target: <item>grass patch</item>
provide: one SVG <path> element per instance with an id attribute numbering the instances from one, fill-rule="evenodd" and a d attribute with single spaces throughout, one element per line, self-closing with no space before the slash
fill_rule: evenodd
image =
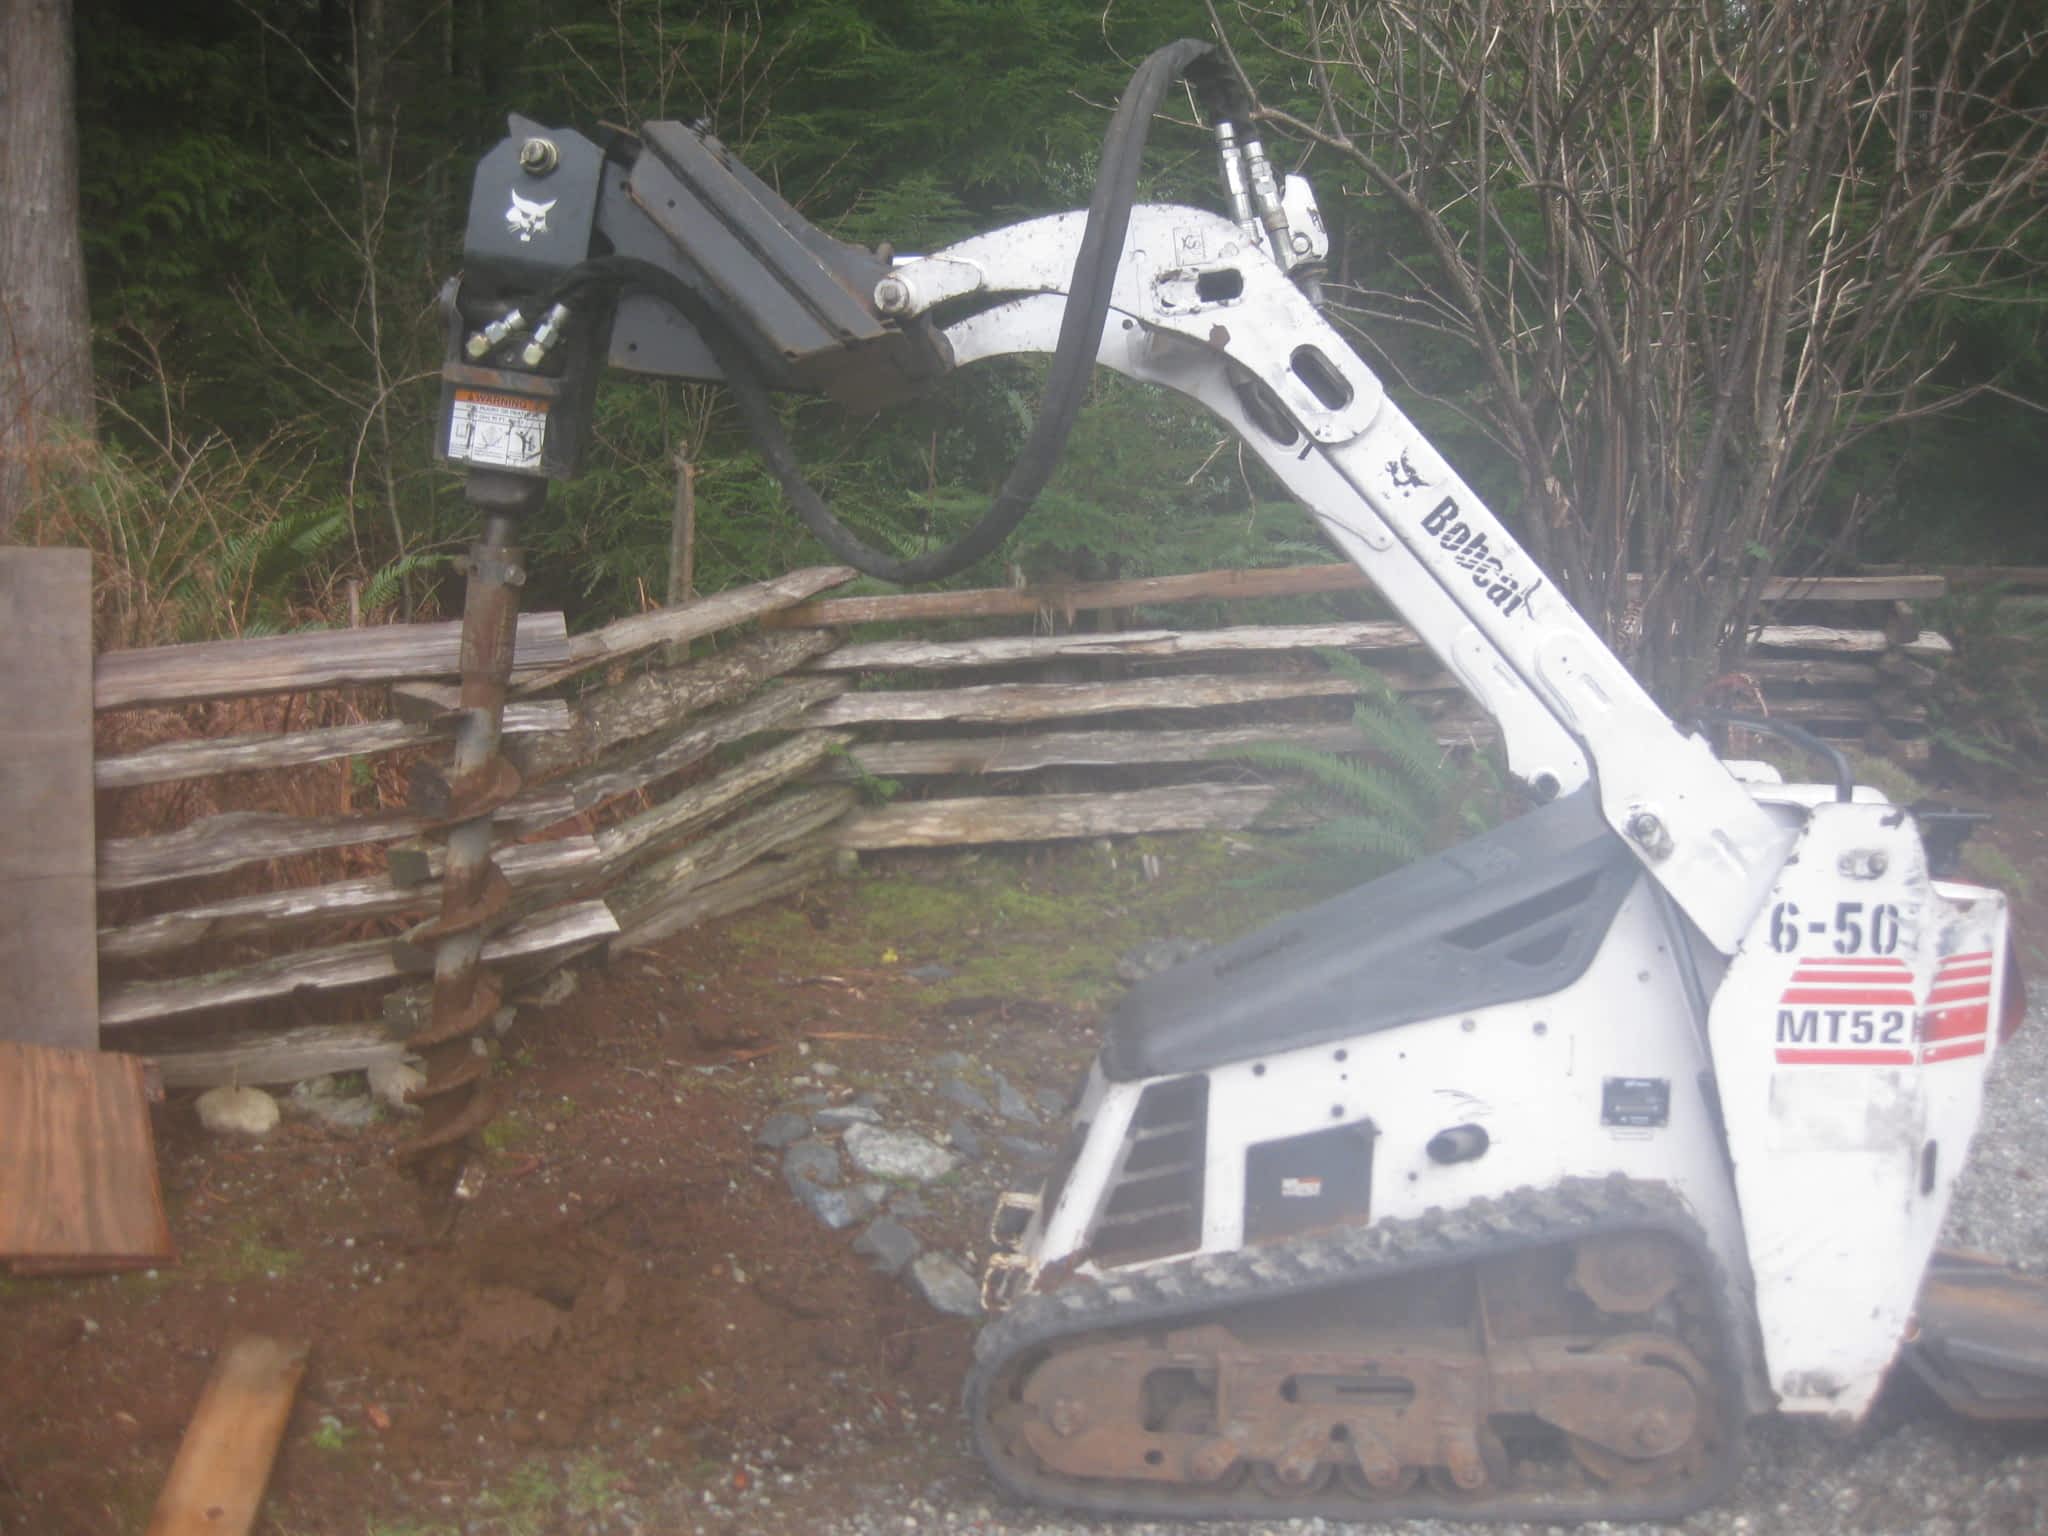
<path id="1" fill-rule="evenodd" d="M 537 1459 L 520 1463 L 500 1487 L 485 1489 L 477 1498 L 472 1508 L 483 1523 L 479 1528 L 509 1536 L 542 1536 L 558 1528 L 552 1517 L 564 1493 L 549 1466 Z"/>
<path id="2" fill-rule="evenodd" d="M 298 1270 L 304 1264 L 304 1255 L 296 1250 L 278 1246 L 267 1238 L 256 1221 L 248 1220 L 234 1227 L 224 1237 L 219 1248 L 205 1255 L 194 1267 L 197 1273 L 212 1282 L 230 1284 L 281 1278 Z"/>

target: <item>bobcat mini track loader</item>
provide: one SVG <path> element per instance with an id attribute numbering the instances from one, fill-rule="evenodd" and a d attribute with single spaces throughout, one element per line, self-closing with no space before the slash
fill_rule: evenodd
<path id="1" fill-rule="evenodd" d="M 1715 753 L 1667 718 L 1387 394 L 1312 301 L 1326 238 L 1306 183 L 1274 175 L 1229 81 L 1194 43 L 1148 59 L 1118 108 L 1091 210 L 1037 219 L 906 260 L 825 237 L 698 129 L 660 122 L 606 145 L 520 120 L 477 171 L 463 281 L 451 286 L 441 451 L 502 503 L 575 468 L 599 365 L 728 383 L 798 511 L 838 555 L 898 581 L 942 573 L 992 549 L 1042 485 L 1094 365 L 1178 391 L 1229 423 L 1500 724 L 1510 766 L 1540 807 L 1475 840 L 1194 960 L 1133 990 L 1114 1017 L 1045 1188 L 1004 1198 L 967 1409 L 994 1476 L 1022 1496 L 1099 1512 L 1191 1516 L 1642 1518 L 1679 1514 L 1725 1489 L 1745 1416 L 1767 1411 L 1858 1420 L 1901 1354 L 1965 1412 L 2048 1415 L 2048 1310 L 2039 1291 L 1993 1265 L 1931 1257 L 1995 1050 L 2023 1013 L 2003 897 L 1936 870 L 1956 825 L 1850 783 L 1793 784 Z M 765 391 L 815 388 L 870 406 L 986 356 L 1053 354 L 1041 424 L 992 512 L 957 549 L 906 562 L 865 551 L 800 480 Z M 1132 205 L 1142 133 L 1164 89 L 1186 70 L 1212 111 L 1230 211 Z"/>

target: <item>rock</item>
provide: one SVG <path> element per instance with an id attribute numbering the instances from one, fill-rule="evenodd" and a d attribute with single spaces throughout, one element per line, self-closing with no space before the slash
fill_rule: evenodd
<path id="1" fill-rule="evenodd" d="M 921 1245 L 914 1233 L 890 1217 L 883 1216 L 870 1223 L 853 1243 L 854 1251 L 874 1260 L 876 1267 L 886 1273 L 897 1274 L 919 1254 Z"/>
<path id="2" fill-rule="evenodd" d="M 1031 1097 L 1045 1115 L 1055 1119 L 1063 1117 L 1067 1114 L 1070 1107 L 1068 1095 L 1049 1088 L 1040 1088 L 1033 1091 Z"/>
<path id="3" fill-rule="evenodd" d="M 276 1128 L 282 1116 L 276 1100 L 263 1090 L 254 1087 L 220 1086 L 202 1093 L 194 1104 L 202 1126 L 214 1134 L 236 1134 L 259 1138 Z"/>
<path id="4" fill-rule="evenodd" d="M 783 1175 L 794 1186 L 799 1179 L 822 1185 L 837 1186 L 843 1181 L 843 1171 L 838 1150 L 829 1143 L 813 1139 L 799 1141 L 788 1149 L 783 1162 Z"/>
<path id="5" fill-rule="evenodd" d="M 401 1113 L 419 1114 L 419 1107 L 410 1103 L 407 1096 L 425 1083 L 425 1074 L 419 1069 L 401 1060 L 391 1059 L 373 1063 L 367 1070 L 366 1076 L 370 1092 L 376 1100 Z"/>
<path id="6" fill-rule="evenodd" d="M 828 1080 L 838 1077 L 841 1073 L 841 1068 L 833 1063 L 825 1061 L 819 1061 L 812 1064 L 811 1071 L 818 1078 Z"/>
<path id="7" fill-rule="evenodd" d="M 1005 1119 L 1035 1125 L 1039 1122 L 1039 1114 L 1017 1089 L 1000 1073 L 992 1073 L 996 1096 L 996 1110 Z"/>
<path id="8" fill-rule="evenodd" d="M 998 1138 L 998 1146 L 1022 1167 L 1029 1169 L 1041 1169 L 1049 1166 L 1053 1158 L 1053 1149 L 1042 1143 L 1021 1137 L 1005 1135 Z"/>
<path id="9" fill-rule="evenodd" d="M 963 1052 L 948 1050 L 935 1056 L 930 1063 L 932 1070 L 939 1072 L 959 1073 L 978 1069 L 976 1063 Z"/>
<path id="10" fill-rule="evenodd" d="M 942 1313 L 967 1318 L 979 1317 L 982 1311 L 979 1288 L 973 1278 L 953 1260 L 940 1253 L 924 1253 L 910 1264 L 910 1277 L 913 1287 L 926 1302 Z"/>
<path id="11" fill-rule="evenodd" d="M 1205 946 L 1196 941 L 1177 937 L 1153 941 L 1136 947 L 1116 961 L 1115 972 L 1119 979 L 1133 984 L 1162 973 L 1199 955 Z"/>
<path id="12" fill-rule="evenodd" d="M 927 963 L 910 969 L 905 974 L 910 978 L 923 982 L 935 982 L 950 979 L 957 974 L 951 967 L 938 963 Z"/>
<path id="13" fill-rule="evenodd" d="M 783 1148 L 804 1138 L 809 1133 L 810 1123 L 807 1116 L 789 1111 L 778 1111 L 767 1116 L 756 1130 L 754 1136 L 756 1144 L 775 1149 Z"/>
<path id="14" fill-rule="evenodd" d="M 951 1077 L 941 1082 L 937 1090 L 938 1096 L 956 1107 L 975 1114 L 986 1115 L 992 1113 L 992 1107 L 984 1094 L 961 1078 Z"/>
<path id="15" fill-rule="evenodd" d="M 881 1116 L 875 1109 L 865 1106 L 849 1104 L 818 1109 L 814 1119 L 820 1129 L 844 1129 L 856 1124 L 880 1124 Z"/>
<path id="16" fill-rule="evenodd" d="M 509 1004 L 498 1009 L 491 1017 L 490 1026 L 498 1038 L 503 1038 L 512 1029 L 517 1019 L 517 1008 Z"/>
<path id="17" fill-rule="evenodd" d="M 947 1134 L 949 1142 L 962 1156 L 970 1160 L 976 1160 L 982 1156 L 983 1150 L 980 1138 L 964 1120 L 956 1120 L 949 1125 Z"/>
<path id="18" fill-rule="evenodd" d="M 925 1218 L 928 1214 L 926 1203 L 916 1192 L 908 1190 L 898 1190 L 887 1202 L 891 1214 L 905 1220 L 916 1220 Z"/>
<path id="19" fill-rule="evenodd" d="M 323 1076 L 301 1081 L 290 1091 L 285 1108 L 340 1130 L 359 1130 L 374 1122 L 380 1114 L 376 1101 L 367 1095 L 350 1093 L 336 1076 Z"/>
<path id="20" fill-rule="evenodd" d="M 573 970 L 561 969 L 552 973 L 536 986 L 519 994 L 517 1000 L 520 1005 L 541 1008 L 557 1006 L 576 993 L 580 984 L 579 977 Z"/>
<path id="21" fill-rule="evenodd" d="M 878 1204 L 865 1190 L 825 1188 L 802 1176 L 793 1175 L 788 1178 L 790 1186 L 799 1199 L 823 1225 L 832 1230 L 842 1230 L 863 1220 L 876 1210 Z"/>
<path id="22" fill-rule="evenodd" d="M 870 1125 L 855 1124 L 846 1131 L 843 1144 L 848 1155 L 863 1173 L 879 1178 L 925 1184 L 952 1171 L 957 1159 L 924 1137 L 913 1132 L 893 1131 Z"/>

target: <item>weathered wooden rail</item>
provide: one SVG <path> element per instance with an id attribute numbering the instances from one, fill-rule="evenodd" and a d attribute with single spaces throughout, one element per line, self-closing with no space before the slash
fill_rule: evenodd
<path id="1" fill-rule="evenodd" d="M 508 899 L 485 953 L 528 979 L 591 949 L 638 947 L 817 878 L 840 852 L 1246 827 L 1273 817 L 1276 790 L 1227 755 L 1256 741 L 1284 740 L 1333 752 L 1353 745 L 1348 688 L 1314 653 L 1338 647 L 1371 664 L 1427 716 L 1444 742 L 1482 741 L 1491 729 L 1409 629 L 1383 619 L 1174 627 L 1172 604 L 1357 592 L 1365 582 L 1350 566 L 1325 565 L 984 592 L 823 596 L 853 575 L 841 567 L 804 570 L 569 637 L 558 613 L 522 617 L 505 747 L 526 783 L 495 815 Z M 238 809 L 100 842 L 102 1005 L 101 1025 L 163 1058 L 167 1082 L 263 1081 L 368 1062 L 402 1047 L 375 1019 L 377 998 L 415 979 L 427 953 L 406 931 L 440 909 L 432 804 L 319 816 Z M 387 717 L 295 730 L 173 740 L 97 758 L 95 786 L 116 796 L 228 775 L 317 773 L 440 748 L 450 732 L 455 625 L 416 625 L 114 653 L 99 658 L 94 695 L 100 712 L 325 689 L 380 690 Z M 1941 594 L 1940 578 L 1892 574 L 1772 585 L 1773 623 L 1758 630 L 1730 701 L 1909 757 L 1924 752 L 1925 701 L 1947 643 L 1915 625 L 1905 604 Z M 307 1021 L 304 1000 L 359 997 L 354 1020 Z M 1145 625 L 1073 633 L 1080 614 L 1143 617 Z M 216 1021 L 257 1007 L 266 1010 L 253 1030 L 224 1041 Z M 329 878 L 284 880 L 283 861 Z M 713 643 L 694 659 L 674 660 L 693 641 Z"/>

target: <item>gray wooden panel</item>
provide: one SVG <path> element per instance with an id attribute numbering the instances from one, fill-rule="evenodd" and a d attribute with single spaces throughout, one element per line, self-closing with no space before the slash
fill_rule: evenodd
<path id="1" fill-rule="evenodd" d="M 0 547 L 0 1039 L 90 1050 L 98 1046 L 92 728 L 91 562 L 85 550 Z"/>

